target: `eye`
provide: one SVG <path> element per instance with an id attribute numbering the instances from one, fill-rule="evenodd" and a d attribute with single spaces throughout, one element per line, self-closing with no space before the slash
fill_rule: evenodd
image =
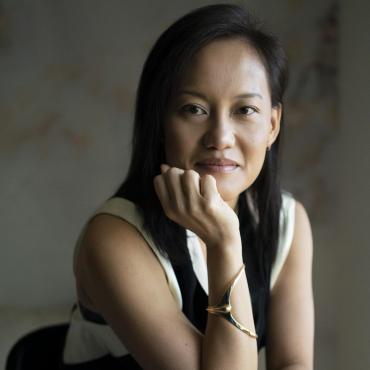
<path id="1" fill-rule="evenodd" d="M 190 104 L 186 104 L 188 105 L 183 106 L 181 110 L 184 112 L 189 113 L 193 115 L 199 115 L 206 114 L 206 111 L 202 108 L 196 105 Z"/>
<path id="2" fill-rule="evenodd" d="M 244 115 L 246 115 L 248 116 L 254 113 L 258 112 L 257 108 L 249 106 L 244 106 L 240 108 L 236 111 Z"/>

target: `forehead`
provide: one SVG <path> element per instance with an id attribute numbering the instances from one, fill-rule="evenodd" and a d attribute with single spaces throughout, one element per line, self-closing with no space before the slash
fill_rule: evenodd
<path id="1" fill-rule="evenodd" d="M 221 39 L 212 42 L 199 50 L 194 56 L 189 64 L 185 69 L 178 84 L 178 90 L 187 87 L 194 87 L 201 90 L 227 95 L 229 93 L 233 94 L 245 90 L 253 90 L 259 93 L 268 93 L 268 86 L 266 73 L 264 65 L 256 50 L 245 40 L 237 39 Z"/>

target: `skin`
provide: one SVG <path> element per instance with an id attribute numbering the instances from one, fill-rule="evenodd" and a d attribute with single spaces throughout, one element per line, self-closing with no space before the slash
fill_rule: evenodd
<path id="1" fill-rule="evenodd" d="M 280 128 L 281 106 L 272 107 L 270 93 L 265 68 L 256 51 L 243 40 L 218 40 L 208 45 L 197 53 L 182 77 L 165 118 L 165 149 L 167 164 L 162 166 L 162 175 L 157 177 L 154 182 L 156 190 L 165 212 L 170 219 L 195 232 L 200 238 L 203 252 L 207 256 L 207 249 L 219 241 L 232 243 L 239 238 L 239 226 L 237 217 L 229 209 L 235 210 L 238 196 L 255 181 L 261 170 L 266 155 L 266 151 L 276 139 Z M 209 158 L 226 158 L 236 162 L 237 166 L 233 171 L 223 170 L 201 166 L 197 164 Z"/>
<path id="2" fill-rule="evenodd" d="M 230 208 L 235 211 L 238 195 L 254 183 L 260 172 L 266 155 L 266 149 L 272 145 L 279 133 L 282 106 L 273 107 L 265 69 L 256 51 L 242 40 L 218 40 L 200 50 L 185 73 L 172 100 L 165 122 L 166 139 L 165 144 L 167 164 L 161 166 L 161 174 L 155 178 L 154 183 L 159 198 L 168 217 L 199 235 L 205 257 L 211 250 L 238 244 L 239 235 L 237 220 L 230 212 Z M 310 369 L 313 365 L 313 303 L 311 282 L 312 240 L 308 217 L 302 205 L 297 201 L 295 238 L 285 268 L 271 294 L 271 306 L 269 314 L 269 347 L 267 351 L 267 361 L 269 369 Z M 225 157 L 238 163 L 238 168 L 232 172 L 221 172 L 197 167 L 197 162 L 210 157 Z M 284 342 L 281 335 L 286 330 L 288 334 Z M 312 340 L 302 340 L 302 333 Z"/>
<path id="3" fill-rule="evenodd" d="M 281 107 L 272 107 L 265 68 L 255 50 L 242 40 L 217 40 L 199 51 L 185 73 L 170 104 L 170 108 L 165 120 L 165 128 L 166 136 L 165 145 L 167 164 L 171 167 L 195 171 L 202 175 L 209 173 L 216 179 L 218 191 L 223 199 L 234 209 L 238 196 L 254 182 L 261 170 L 266 154 L 266 150 L 275 140 L 279 132 L 281 113 Z M 224 157 L 236 161 L 239 166 L 233 173 L 211 172 L 197 167 L 197 162 L 210 157 Z M 248 94 L 249 96 L 237 98 L 243 94 Z"/>
<path id="4" fill-rule="evenodd" d="M 237 196 L 255 181 L 262 167 L 267 147 L 272 144 L 278 135 L 282 107 L 272 107 L 264 68 L 254 50 L 240 40 L 218 40 L 204 47 L 197 55 L 184 75 L 178 90 L 191 89 L 202 93 L 206 98 L 176 94 L 170 104 L 165 122 L 167 163 L 161 167 L 162 173 L 154 178 L 154 185 L 164 210 L 168 217 L 194 232 L 202 239 L 207 250 L 207 263 L 209 283 L 209 305 L 216 304 L 243 263 L 240 237 L 235 209 Z M 139 232 L 127 222 L 110 215 L 98 215 L 89 224 L 81 244 L 76 265 L 76 277 L 80 300 L 92 310 L 102 314 L 111 327 L 142 367 L 146 369 L 177 370 L 200 369 L 257 369 L 258 357 L 256 341 L 217 316 L 209 315 L 205 335 L 199 332 L 182 313 L 171 295 L 163 269 Z M 311 278 L 312 256 L 312 240 L 309 220 L 302 205 L 296 201 L 293 242 L 283 268 L 271 293 L 268 317 L 268 342 L 266 348 L 267 369 L 272 370 L 313 370 L 313 338 L 314 316 Z M 255 332 L 247 278 L 244 273 L 232 293 L 233 313 L 244 326 Z M 205 171 L 197 166 L 198 162 L 210 156 L 224 156 L 237 162 L 239 166 L 234 172 L 216 172 L 209 168 Z M 234 98 L 237 94 L 258 93 L 262 97 Z M 182 109 L 187 104 L 198 105 L 201 109 L 187 111 Z"/>

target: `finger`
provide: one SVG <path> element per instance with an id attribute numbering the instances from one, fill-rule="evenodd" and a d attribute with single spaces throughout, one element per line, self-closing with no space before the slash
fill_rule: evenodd
<path id="1" fill-rule="evenodd" d="M 166 189 L 169 196 L 170 207 L 176 212 L 179 211 L 181 212 L 185 209 L 184 196 L 181 184 L 181 176 L 184 172 L 184 170 L 174 167 L 172 167 L 166 171 L 166 173 L 162 175 L 164 179 L 166 185 Z"/>
<path id="2" fill-rule="evenodd" d="M 217 184 L 216 180 L 212 175 L 206 174 L 200 180 L 200 192 L 203 197 L 207 200 L 211 200 L 220 195 L 217 188 Z"/>
<path id="3" fill-rule="evenodd" d="M 159 175 L 155 177 L 153 181 L 154 188 L 157 195 L 164 211 L 169 207 L 170 201 L 169 195 L 166 186 L 163 176 Z"/>
<path id="4" fill-rule="evenodd" d="M 160 167 L 162 175 L 163 173 L 167 172 L 167 171 L 170 167 L 169 165 L 165 164 L 161 164 Z"/>
<path id="5" fill-rule="evenodd" d="M 188 207 L 195 202 L 199 201 L 200 195 L 201 197 L 200 188 L 200 177 L 198 173 L 196 171 L 192 170 L 186 170 L 182 176 L 181 177 L 181 183 L 186 202 L 186 203 Z"/>

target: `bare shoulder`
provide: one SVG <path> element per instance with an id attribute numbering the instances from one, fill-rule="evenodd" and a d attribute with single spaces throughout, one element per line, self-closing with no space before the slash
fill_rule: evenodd
<path id="1" fill-rule="evenodd" d="M 293 240 L 286 260 L 273 289 L 271 295 L 268 317 L 268 334 L 266 349 L 266 357 L 268 368 L 273 370 L 295 365 L 304 368 L 313 369 L 314 317 L 314 306 L 312 286 L 312 268 L 313 250 L 312 233 L 309 218 L 304 207 L 300 202 L 295 201 L 295 219 Z"/>
<path id="2" fill-rule="evenodd" d="M 306 209 L 300 201 L 296 200 L 295 203 L 294 229 L 292 242 L 286 260 L 275 285 L 272 291 L 272 295 L 274 295 L 280 291 L 279 286 L 292 283 L 291 277 L 296 274 L 302 278 L 306 277 L 306 279 L 311 278 L 311 274 L 313 253 L 313 244 L 311 227 L 308 215 Z"/>
<path id="3" fill-rule="evenodd" d="M 122 270 L 127 274 L 126 281 L 129 282 L 142 274 L 158 278 L 154 280 L 160 283 L 166 282 L 165 274 L 157 258 L 139 231 L 130 223 L 118 217 L 107 214 L 99 214 L 90 221 L 81 242 L 79 253 L 77 260 L 77 276 L 86 291 L 90 291 L 88 276 L 98 274 L 107 274 L 113 265 L 119 264 Z"/>
<path id="4" fill-rule="evenodd" d="M 312 237 L 311 232 L 311 227 L 309 217 L 305 208 L 301 202 L 297 200 L 295 202 L 295 228 L 294 237 L 298 237 L 302 236 L 307 237 Z"/>
<path id="5" fill-rule="evenodd" d="M 311 269 L 312 263 L 313 251 L 313 247 L 312 232 L 309 217 L 305 208 L 302 203 L 297 200 L 295 202 L 295 220 L 293 240 L 287 262 L 288 264 L 297 263 L 305 265 L 306 269 Z"/>
<path id="6" fill-rule="evenodd" d="M 82 239 L 76 263 L 76 275 L 77 285 L 84 293 L 89 303 L 90 308 L 97 312 L 103 312 L 104 308 L 100 304 L 100 299 L 95 296 L 100 289 L 107 289 L 114 294 L 121 294 L 124 287 L 128 293 L 132 287 L 141 282 L 147 284 L 147 280 L 151 282 L 153 289 L 168 290 L 166 275 L 158 259 L 139 231 L 132 224 L 118 217 L 106 214 L 99 214 L 90 221 Z M 96 281 L 108 284 L 100 288 Z M 116 288 L 120 293 L 112 291 Z"/>
<path id="7" fill-rule="evenodd" d="M 202 336 L 196 328 L 188 321 L 171 293 L 165 273 L 160 262 L 140 232 L 129 223 L 114 216 L 106 215 L 98 215 L 90 222 L 82 241 L 80 254 L 78 259 L 79 269 L 79 274 L 78 278 L 86 291 L 96 311 L 100 313 L 116 334 L 123 344 L 143 368 L 160 369 L 197 369 L 200 362 L 200 352 Z M 177 360 L 183 359 L 180 366 Z M 153 341 L 153 332 L 157 338 Z"/>

